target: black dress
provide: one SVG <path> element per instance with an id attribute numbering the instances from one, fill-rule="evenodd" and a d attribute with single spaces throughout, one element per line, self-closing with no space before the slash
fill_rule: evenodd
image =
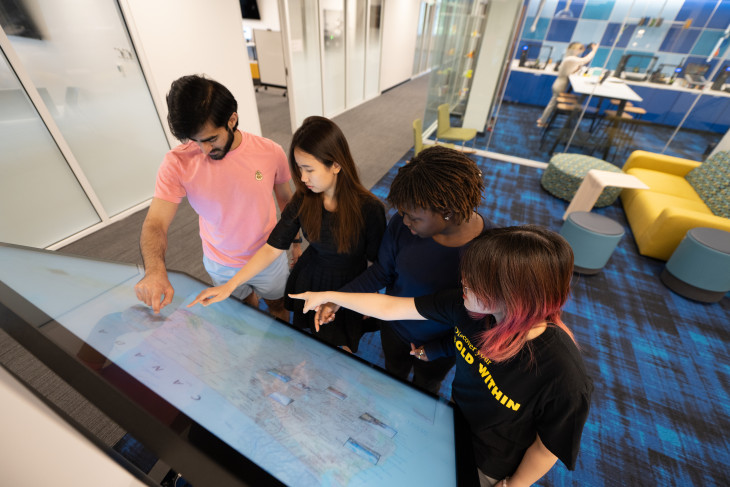
<path id="1" fill-rule="evenodd" d="M 291 271 L 286 287 L 285 302 L 286 308 L 293 312 L 293 324 L 301 328 L 309 328 L 319 338 L 334 345 L 349 347 L 353 352 L 357 351 L 360 338 L 367 329 L 367 324 L 363 322 L 362 315 L 343 308 L 338 311 L 334 321 L 321 327 L 317 334 L 314 330 L 314 312 L 303 313 L 303 301 L 290 299 L 287 295 L 310 291 L 326 291 L 338 289 L 356 277 L 366 269 L 368 261 L 374 262 L 386 227 L 385 213 L 383 204 L 373 197 L 361 203 L 364 226 L 353 249 L 347 253 L 338 253 L 332 226 L 335 222 L 335 215 L 323 209 L 319 241 L 311 242 Z M 276 249 L 287 250 L 301 227 L 298 214 L 303 198 L 296 195 L 286 206 L 279 221 L 269 236 L 267 243 Z M 305 239 L 308 234 L 302 229 Z"/>

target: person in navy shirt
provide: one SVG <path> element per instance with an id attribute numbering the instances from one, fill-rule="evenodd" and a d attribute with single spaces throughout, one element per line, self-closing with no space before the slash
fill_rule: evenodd
<path id="1" fill-rule="evenodd" d="M 329 302 L 384 320 L 435 320 L 452 325 L 452 342 L 457 354 L 456 370 L 453 386 L 453 399 L 463 413 L 470 427 L 481 486 L 518 487 L 531 485 L 545 475 L 559 459 L 571 470 L 575 468 L 583 428 L 588 416 L 593 384 L 587 373 L 573 335 L 561 319 L 561 310 L 568 297 L 573 267 L 573 254 L 569 244 L 558 234 L 535 225 L 493 229 L 476 238 L 465 251 L 461 264 L 462 287 L 416 298 L 404 298 L 372 293 L 364 294 L 332 292 L 316 293 L 307 292 L 293 297 L 305 300 L 304 310 L 314 310 Z M 422 349 L 411 352 L 424 362 L 431 358 Z"/>
<path id="2" fill-rule="evenodd" d="M 425 295 L 459 285 L 459 262 L 461 254 L 470 241 L 494 225 L 474 210 L 480 205 L 484 186 L 482 174 L 476 163 L 462 152 L 439 146 L 435 146 L 422 151 L 407 164 L 400 168 L 391 185 L 387 200 L 399 212 L 391 218 L 380 246 L 377 261 L 362 274 L 339 290 L 345 292 L 376 292 L 384 288 L 387 295 L 404 297 Z M 455 359 L 449 338 L 452 334 L 451 327 L 435 320 L 424 321 L 400 320 L 380 323 L 380 335 L 387 371 L 405 380 L 413 369 L 413 383 L 437 394 L 444 378 L 453 366 Z M 314 321 L 329 323 L 338 306 L 332 305 L 323 308 Z M 409 353 L 416 348 L 425 349 L 432 361 L 419 361 Z"/>

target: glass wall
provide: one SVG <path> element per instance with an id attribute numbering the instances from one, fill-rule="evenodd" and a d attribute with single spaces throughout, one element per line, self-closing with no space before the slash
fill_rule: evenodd
<path id="1" fill-rule="evenodd" d="M 108 215 L 114 215 L 149 198 L 151 191 L 149 185 L 140 182 L 154 181 L 158 166 L 169 146 L 119 10 L 113 0 L 40 0 L 36 2 L 18 4 L 22 15 L 9 19 L 4 27 L 18 34 L 7 36 L 25 72 L 42 94 L 45 104 Z M 17 31 L 19 25 L 24 25 L 27 31 Z"/>
<path id="2" fill-rule="evenodd" d="M 334 116 L 379 94 L 381 33 L 382 19 L 382 0 L 322 0 L 318 1 L 286 0 L 284 10 L 287 23 L 285 49 L 289 49 L 290 69 L 290 101 L 294 124 L 297 128 L 307 116 L 314 115 Z"/>
<path id="3" fill-rule="evenodd" d="M 284 47 L 289 49 L 290 77 L 292 81 L 288 87 L 291 111 L 295 130 L 307 116 L 323 114 L 322 83 L 319 32 L 319 9 L 317 3 L 304 0 L 287 0 L 285 5 L 286 9 L 288 43 Z"/>
<path id="4" fill-rule="evenodd" d="M 730 32 L 730 2 L 715 0 L 595 0 L 577 1 L 531 0 L 526 3 L 525 20 L 520 30 L 502 103 L 494 109 L 494 127 L 479 136 L 477 147 L 539 161 L 548 161 L 554 151 L 580 152 L 603 158 L 620 166 L 631 151 L 641 149 L 698 160 L 702 160 L 730 128 L 730 96 L 727 79 L 730 72 L 727 54 Z M 553 110 L 540 119 L 553 94 L 553 87 L 560 73 L 568 79 Z M 587 56 L 586 65 L 576 65 L 567 72 L 568 64 L 561 65 L 570 55 L 569 64 Z M 581 43 L 576 54 L 568 49 Z M 593 58 L 589 45 L 597 44 Z"/>
<path id="5" fill-rule="evenodd" d="M 346 13 L 347 19 L 346 29 L 347 47 L 347 73 L 346 78 L 347 108 L 351 108 L 361 102 L 364 96 L 365 74 L 367 11 L 367 0 L 349 0 Z"/>
<path id="6" fill-rule="evenodd" d="M 323 40 L 322 47 L 322 69 L 323 75 L 322 79 L 324 114 L 328 116 L 344 111 L 346 104 L 345 98 L 346 86 L 346 59 L 345 55 L 346 37 L 344 0 L 324 0 L 320 1 L 321 9 L 321 24 L 323 28 L 322 36 Z"/>
<path id="7" fill-rule="evenodd" d="M 380 61 L 382 26 L 382 13 L 383 9 L 382 0 L 370 0 L 367 29 L 367 44 L 366 59 L 365 82 L 365 100 L 370 99 L 380 94 L 379 83 L 380 85 Z"/>
<path id="8" fill-rule="evenodd" d="M 431 54 L 433 35 L 435 28 L 435 21 L 436 17 L 433 13 L 437 10 L 437 6 L 431 1 L 422 1 L 420 5 L 419 18 L 417 31 L 416 48 L 413 67 L 413 75 L 421 74 L 431 68 Z"/>
<path id="9" fill-rule="evenodd" d="M 33 2 L 10 2 L 4 5 L 0 16 L 2 59 L 0 70 L 0 106 L 3 178 L 0 184 L 3 202 L 0 217 L 0 237 L 3 241 L 41 247 L 47 247 L 97 223 L 103 222 L 149 199 L 157 169 L 169 146 L 119 9 L 115 0 L 40 0 Z"/>
<path id="10" fill-rule="evenodd" d="M 429 80 L 428 99 L 423 121 L 424 128 L 436 122 L 438 106 L 447 102 L 454 111 L 463 113 L 462 106 L 468 93 L 463 91 L 463 84 L 470 71 L 467 65 L 473 59 L 467 55 L 473 51 L 471 29 L 473 23 L 472 14 L 472 2 L 468 0 L 454 0 L 441 2 L 438 7 L 435 32 L 431 40 L 433 47 L 432 57 L 434 69 Z"/>
<path id="11" fill-rule="evenodd" d="M 0 136 L 0 145 L 2 152 L 0 159 L 0 171 L 4 175 L 0 180 L 0 241 L 37 247 L 43 247 L 99 222 L 100 218 L 91 204 L 8 62 L 5 56 L 0 55 Z"/>

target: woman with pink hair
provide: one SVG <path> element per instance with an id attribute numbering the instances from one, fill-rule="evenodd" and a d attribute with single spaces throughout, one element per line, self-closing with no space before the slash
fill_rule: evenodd
<path id="1" fill-rule="evenodd" d="M 472 241 L 461 261 L 462 289 L 443 291 L 429 296 L 406 298 L 385 295 L 330 292 L 300 294 L 291 296 L 305 300 L 304 311 L 316 310 L 320 305 L 329 302 L 384 320 L 405 319 L 430 319 L 454 325 L 453 341 L 457 355 L 456 372 L 452 388 L 453 398 L 470 426 L 481 485 L 505 487 L 528 486 L 539 480 L 560 459 L 568 469 L 574 469 L 584 424 L 587 419 L 593 387 L 572 334 L 561 319 L 561 310 L 569 294 L 573 265 L 573 253 L 568 243 L 558 234 L 536 225 L 491 229 Z M 423 348 L 412 346 L 412 354 L 422 360 L 429 360 Z"/>

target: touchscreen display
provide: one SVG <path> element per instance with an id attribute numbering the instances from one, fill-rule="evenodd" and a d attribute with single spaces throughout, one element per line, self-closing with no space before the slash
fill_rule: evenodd
<path id="1" fill-rule="evenodd" d="M 171 272 L 169 278 L 176 291 L 173 302 L 156 315 L 135 299 L 134 286 L 143 275 L 137 266 L 96 261 L 49 252 L 0 246 L 0 280 L 94 350 L 78 358 L 88 362 L 94 357 L 115 364 L 221 440 L 289 486 L 403 486 L 418 478 L 420 485 L 456 485 L 453 410 L 448 403 L 421 392 L 232 299 L 206 307 L 186 307 L 206 285 L 183 274 Z"/>

